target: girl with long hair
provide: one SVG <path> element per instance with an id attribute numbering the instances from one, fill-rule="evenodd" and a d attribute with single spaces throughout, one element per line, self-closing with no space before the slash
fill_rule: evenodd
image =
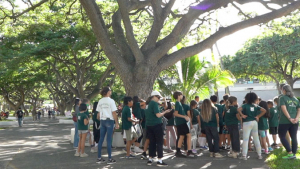
<path id="1" fill-rule="evenodd" d="M 262 100 L 259 104 L 259 106 L 265 109 L 266 111 L 266 113 L 259 119 L 258 126 L 259 133 L 261 141 L 261 144 L 264 149 L 265 153 L 265 154 L 269 154 L 268 149 L 267 143 L 267 139 L 266 139 L 267 137 L 266 132 L 269 128 L 268 121 L 269 116 L 270 118 L 270 113 L 268 107 L 267 102 Z"/>
<path id="2" fill-rule="evenodd" d="M 205 127 L 206 139 L 209 145 L 210 157 L 222 158 L 223 156 L 218 152 L 220 152 L 219 147 L 219 137 L 218 133 L 219 121 L 219 116 L 216 108 L 209 99 L 205 99 L 202 104 L 201 109 L 201 113 L 200 115 L 204 124 Z"/>

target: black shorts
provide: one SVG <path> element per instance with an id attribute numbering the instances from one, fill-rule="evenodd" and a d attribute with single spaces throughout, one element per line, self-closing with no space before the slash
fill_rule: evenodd
<path id="1" fill-rule="evenodd" d="M 274 135 L 278 134 L 278 127 L 270 127 L 269 130 L 269 134 Z"/>
<path id="2" fill-rule="evenodd" d="M 201 128 L 201 133 L 204 134 L 206 134 L 205 130 L 202 130 Z"/>
<path id="3" fill-rule="evenodd" d="M 223 131 L 224 125 L 220 125 L 219 130 L 219 134 L 224 134 Z"/>
<path id="4" fill-rule="evenodd" d="M 186 123 L 182 124 L 177 126 L 177 132 L 179 136 L 182 135 L 186 135 L 190 133 L 189 129 Z"/>

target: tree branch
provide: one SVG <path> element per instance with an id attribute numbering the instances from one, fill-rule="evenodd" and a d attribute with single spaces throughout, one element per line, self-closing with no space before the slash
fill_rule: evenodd
<path id="1" fill-rule="evenodd" d="M 130 1 L 124 0 L 118 0 L 119 8 L 123 21 L 123 23 L 125 27 L 126 37 L 128 41 L 128 44 L 131 49 L 132 53 L 133 53 L 137 64 L 141 63 L 144 57 L 144 56 L 140 49 L 139 48 L 138 44 L 135 38 L 133 33 L 133 29 L 129 16 L 129 8 L 127 3 L 125 3 Z"/>
<path id="2" fill-rule="evenodd" d="M 205 50 L 205 49 L 209 49 L 216 41 L 224 37 L 234 33 L 242 29 L 262 23 L 264 23 L 277 18 L 287 15 L 293 11 L 297 10 L 300 6 L 300 1 L 297 1 L 293 3 L 275 11 L 250 19 L 234 24 L 225 28 L 222 28 L 214 34 L 210 36 L 210 37 L 199 43 L 182 49 L 173 53 L 172 54 L 163 56 L 158 62 L 158 66 L 160 70 L 166 69 L 174 64 L 178 61 L 194 55 L 199 53 Z"/>

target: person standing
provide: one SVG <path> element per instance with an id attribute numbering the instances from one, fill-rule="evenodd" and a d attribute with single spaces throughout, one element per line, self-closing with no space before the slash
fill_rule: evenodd
<path id="1" fill-rule="evenodd" d="M 98 158 L 96 163 L 100 164 L 101 163 L 105 163 L 105 161 L 102 157 L 102 145 L 104 141 L 105 135 L 107 139 L 107 145 L 108 159 L 109 157 L 107 164 L 113 164 L 117 162 L 112 158 L 111 154 L 112 150 L 112 140 L 114 125 L 114 120 L 115 122 L 115 128 L 119 130 L 119 124 L 117 115 L 116 110 L 117 112 L 117 108 L 114 100 L 110 98 L 112 92 L 110 88 L 111 87 L 104 87 L 101 91 L 102 98 L 99 100 L 96 111 L 99 111 L 98 115 L 100 120 L 100 126 L 101 124 L 100 131 L 100 138 L 98 146 Z"/>
<path id="2" fill-rule="evenodd" d="M 201 113 L 200 115 L 203 120 L 204 125 L 205 127 L 206 139 L 209 145 L 210 157 L 220 158 L 224 157 L 218 152 L 220 152 L 219 147 L 219 137 L 218 133 L 219 121 L 218 111 L 216 107 L 213 104 L 210 99 L 205 99 L 202 104 L 201 109 Z"/>
<path id="3" fill-rule="evenodd" d="M 19 127 L 22 127 L 23 116 L 24 114 L 22 110 L 21 109 L 20 107 L 16 113 L 16 117 L 17 115 Z"/>
<path id="4" fill-rule="evenodd" d="M 77 117 L 80 112 L 79 109 L 79 105 L 81 104 L 81 100 L 78 98 L 76 98 L 75 101 L 74 108 L 73 119 L 75 131 L 74 138 L 73 146 L 74 148 L 78 148 L 79 139 L 78 128 Z"/>
<path id="5" fill-rule="evenodd" d="M 41 110 L 38 110 L 37 114 L 38 116 L 38 120 L 40 120 L 41 114 Z"/>
<path id="6" fill-rule="evenodd" d="M 266 112 L 267 111 L 256 104 L 258 100 L 258 96 L 254 93 L 250 93 L 246 94 L 245 98 L 246 102 L 247 103 L 241 106 L 243 107 L 239 107 L 238 110 L 239 113 L 243 119 L 243 140 L 242 151 L 242 155 L 239 159 L 247 160 L 248 146 L 248 142 L 250 135 L 250 133 L 253 137 L 253 139 L 258 156 L 258 159 L 262 159 L 261 152 L 261 147 L 258 134 L 258 122 L 261 116 L 262 117 Z"/>
<path id="7" fill-rule="evenodd" d="M 272 146 L 275 147 L 277 146 L 277 138 L 278 130 L 279 120 L 278 116 L 279 117 L 277 109 L 277 106 L 275 107 L 274 108 L 273 101 L 268 101 L 267 104 L 268 102 L 268 107 L 270 112 L 269 125 L 270 129 L 269 127 L 269 134 L 271 134 L 273 139 L 274 144 L 273 142 Z M 278 100 L 277 96 L 274 100 L 274 103 L 275 101 L 277 105 Z"/>
<path id="8" fill-rule="evenodd" d="M 77 116 L 78 122 L 77 120 L 78 125 L 79 141 L 79 143 L 77 151 L 74 156 L 85 157 L 89 156 L 85 153 L 85 147 L 86 137 L 88 132 L 88 128 L 89 118 L 86 114 L 85 112 L 87 111 L 87 105 L 83 103 L 81 103 L 79 108 L 80 112 Z"/>
<path id="9" fill-rule="evenodd" d="M 98 145 L 100 137 L 100 121 L 101 120 L 97 119 L 98 113 L 96 110 L 98 103 L 99 102 L 94 102 L 93 105 L 92 116 L 93 124 L 93 128 L 94 142 L 94 146 L 95 144 L 94 148 L 93 146 L 91 150 L 92 153 L 97 152 L 98 149 L 96 147 L 96 143 Z"/>
<path id="10" fill-rule="evenodd" d="M 158 159 L 157 166 L 168 166 L 167 164 L 162 161 L 163 153 L 163 129 L 162 118 L 165 114 L 170 112 L 171 110 L 170 109 L 165 111 L 161 113 L 159 109 L 159 105 L 158 103 L 160 99 L 161 98 L 162 98 L 161 94 L 157 91 L 153 91 L 151 94 L 151 100 L 149 104 L 148 103 L 147 113 L 145 113 L 146 117 L 147 135 L 150 141 L 149 150 L 149 159 L 147 163 L 147 165 L 152 165 L 153 161 L 153 159 L 156 155 L 156 150 L 157 152 Z"/>
<path id="11" fill-rule="evenodd" d="M 278 131 L 280 140 L 288 153 L 288 155 L 284 156 L 283 159 L 295 159 L 298 146 L 297 139 L 297 133 L 299 124 L 300 110 L 300 106 L 299 101 L 298 99 L 294 97 L 294 94 L 290 85 L 287 85 L 283 86 L 283 96 L 281 96 L 279 100 L 280 104 L 281 111 L 280 116 Z M 285 139 L 287 131 L 289 131 L 292 142 L 292 149 L 291 147 L 286 138 Z"/>
<path id="12" fill-rule="evenodd" d="M 140 127 L 142 129 L 140 126 L 141 126 L 142 116 L 141 111 L 140 100 L 138 96 L 134 96 L 133 99 L 133 101 L 132 112 L 135 118 L 139 120 L 139 121 L 136 126 L 136 127 Z M 138 138 L 137 138 L 134 144 L 135 144 L 134 148 L 134 152 L 137 153 L 143 153 L 143 150 L 139 148 L 140 146 L 140 144 L 143 138 L 143 134 Z"/>

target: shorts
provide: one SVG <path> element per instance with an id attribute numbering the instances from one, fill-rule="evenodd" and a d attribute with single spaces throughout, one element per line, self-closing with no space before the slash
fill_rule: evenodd
<path id="1" fill-rule="evenodd" d="M 128 129 L 130 130 L 124 130 L 125 132 L 127 142 L 128 141 L 132 140 L 133 138 L 137 138 L 138 137 L 136 132 L 131 129 L 133 128 Z"/>
<path id="2" fill-rule="evenodd" d="M 262 138 L 266 137 L 266 133 L 265 130 L 259 130 L 259 134 Z"/>
<path id="3" fill-rule="evenodd" d="M 220 125 L 219 130 L 219 134 L 224 134 L 223 131 L 224 125 Z"/>
<path id="4" fill-rule="evenodd" d="M 177 126 L 177 131 L 178 135 L 186 135 L 190 133 L 189 128 L 186 123 L 182 124 Z"/>
<path id="5" fill-rule="evenodd" d="M 88 130 L 78 130 L 78 134 L 83 134 L 88 133 Z"/>
<path id="6" fill-rule="evenodd" d="M 278 134 L 278 127 L 270 127 L 269 130 L 269 134 L 274 135 Z"/>

